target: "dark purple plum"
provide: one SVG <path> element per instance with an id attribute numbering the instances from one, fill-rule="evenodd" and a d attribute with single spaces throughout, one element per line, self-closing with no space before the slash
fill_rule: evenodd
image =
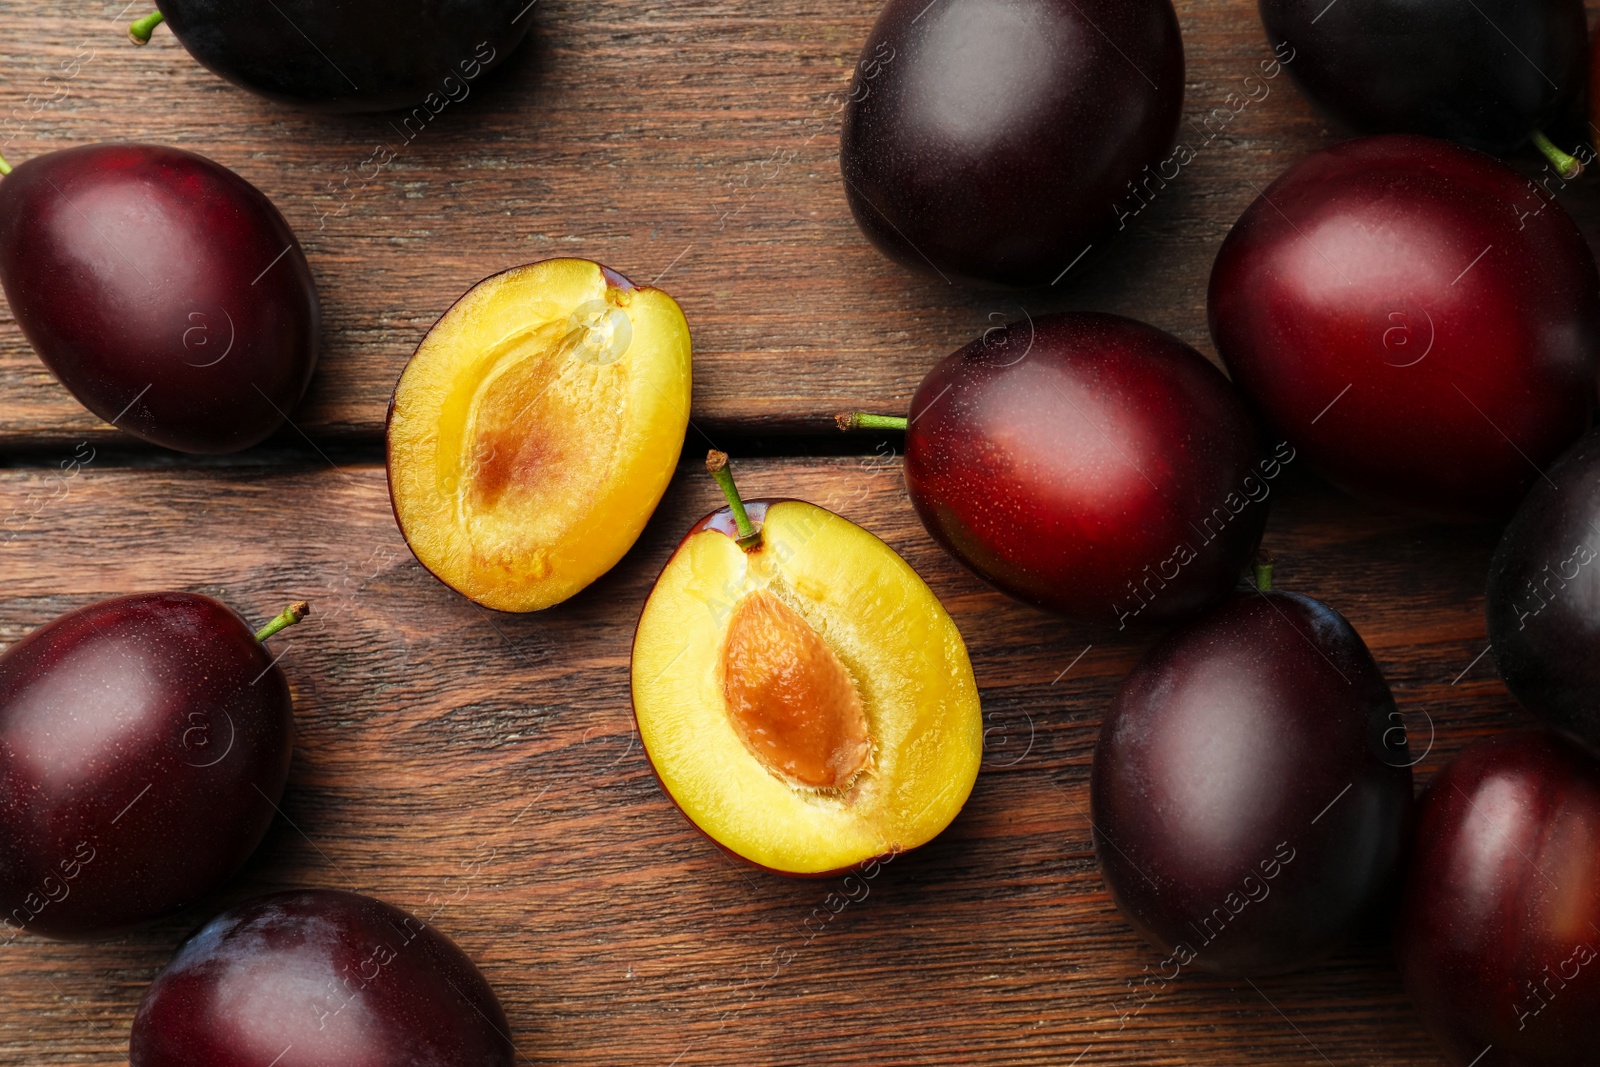
<path id="1" fill-rule="evenodd" d="M 266 833 L 284 789 L 292 756 L 293 722 L 289 686 L 269 650 L 236 613 L 214 599 L 191 593 L 153 593 L 113 598 L 76 610 L 34 631 L 0 657 L 0 921 L 9 939 L 24 931 L 65 939 L 102 936 L 183 907 L 218 887 L 238 870 Z M 302 616 L 307 608 L 297 603 L 261 632 L 263 637 Z"/>
<path id="2" fill-rule="evenodd" d="M 1332 952 L 1395 886 L 1412 807 L 1412 778 L 1404 727 L 1386 683 L 1362 640 L 1342 615 L 1317 600 L 1289 592 L 1242 593 L 1157 644 L 1127 677 L 1103 723 L 1091 771 L 1091 804 L 1096 849 L 1105 881 L 1124 917 L 1180 970 L 1191 966 L 1228 975 L 1259 975 L 1301 967 Z"/>
<path id="3" fill-rule="evenodd" d="M 1063 313 L 993 329 L 937 364 L 920 383 L 905 418 L 841 416 L 841 424 L 906 427 L 905 472 L 909 495 L 927 529 L 944 547 L 983 578 L 1016 598 L 1079 619 L 1124 626 L 1190 617 L 1235 589 L 1261 538 L 1274 481 L 1295 453 L 1286 445 L 1266 456 L 1242 398 L 1212 363 L 1172 335 L 1132 319 L 1100 313 Z"/>
<path id="4" fill-rule="evenodd" d="M 1592 431 L 1534 484 L 1505 530 L 1490 567 L 1486 597 L 1489 643 L 1507 686 L 1525 707 L 1553 724 L 1600 746 L 1600 431 Z"/>
<path id="5" fill-rule="evenodd" d="M 1583 90 L 1587 70 L 1586 19 L 1582 0 L 1341 0 L 1260 0 L 1259 9 L 1270 43 L 1291 45 L 1294 59 L 1286 65 L 1310 100 L 1358 134 L 1416 133 L 1452 140 L 1500 155 L 1519 148 Z"/>
<path id="6" fill-rule="evenodd" d="M 191 937 L 149 987 L 133 1021 L 129 1067 L 396 1067 L 405 1063 L 430 1067 L 510 1067 L 516 1057 L 504 1011 L 494 993 L 470 959 L 447 936 L 397 907 L 359 894 L 330 890 L 302 890 L 260 897 L 221 914 Z"/>
<path id="7" fill-rule="evenodd" d="M 1565 210 L 1528 180 L 1490 156 L 1434 138 L 1392 135 L 1350 140 L 1311 155 L 1280 176 L 1241 216 L 1217 253 L 1208 296 L 1211 335 L 1234 380 L 1275 429 L 1335 485 L 1383 505 L 1448 521 L 1495 521 L 1507 517 L 1540 472 L 1587 430 L 1594 407 L 1600 336 L 1600 279 L 1590 247 Z"/>
<path id="8" fill-rule="evenodd" d="M 234 84 L 281 103 L 329 112 L 365 112 L 415 108 L 426 109 L 418 120 L 425 126 L 433 115 L 470 94 L 473 82 L 516 50 L 532 24 L 534 4 L 528 0 L 290 0 L 156 0 L 160 17 L 141 19 L 130 32 L 135 41 L 147 40 L 154 23 L 164 20 L 191 55 L 204 66 Z"/>
<path id="9" fill-rule="evenodd" d="M 1184 59 L 1178 24 L 1168 0 L 889 0 L 864 46 L 843 118 L 841 164 L 847 198 L 860 229 L 881 251 L 904 264 L 957 283 L 1013 287 L 1049 285 L 1077 272 L 1125 226 L 1137 183 L 1155 171 L 1172 146 L 1183 101 Z"/>
<path id="10" fill-rule="evenodd" d="M 1553 732 L 1540 730 L 1495 736 L 1469 746 L 1433 779 L 1421 801 L 1396 934 L 1396 953 L 1410 998 L 1455 1067 L 1592 1067 L 1600 1041 L 1600 885 L 1600 768 L 1592 753 Z"/>
<path id="11" fill-rule="evenodd" d="M 163 146 L 114 144 L 65 149 L 24 161 L 0 181 L 0 282 L 21 329 L 49 370 L 95 415 L 147 441 L 189 453 L 226 453 L 256 444 L 282 425 L 309 383 L 318 355 L 320 306 L 308 265 L 292 230 L 265 196 L 235 173 L 197 154 Z"/>

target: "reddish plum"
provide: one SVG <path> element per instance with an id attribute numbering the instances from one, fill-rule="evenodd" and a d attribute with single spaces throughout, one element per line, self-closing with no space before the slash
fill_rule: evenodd
<path id="1" fill-rule="evenodd" d="M 1589 1067 L 1600 1044 L 1600 921 L 1600 768 L 1592 753 L 1550 731 L 1529 731 L 1493 737 L 1470 746 L 1438 774 L 1423 796 L 1398 927 L 1396 951 L 1407 988 L 1422 1017 L 1457 1067 Z"/>
<path id="2" fill-rule="evenodd" d="M 906 425 L 905 473 L 910 496 L 930 534 L 983 578 L 1017 598 L 1072 617 L 1116 624 L 1170 620 L 1194 613 L 1233 590 L 1260 539 L 1275 478 L 1295 455 L 1286 445 L 1265 456 L 1243 402 L 1224 376 L 1199 353 L 1165 332 L 1133 320 L 1107 314 L 1069 313 L 994 328 L 933 367 L 914 395 L 908 419 L 841 416 L 843 425 Z"/>
<path id="3" fill-rule="evenodd" d="M 199 155 L 169 147 L 120 144 L 72 148 L 29 159 L 0 181 L 0 282 L 21 329 L 49 370 L 94 414 L 145 440 L 184 452 L 225 454 L 256 444 L 282 425 L 309 383 L 317 359 L 320 309 L 310 271 L 292 230 L 267 198 L 237 174 Z"/>
<path id="4" fill-rule="evenodd" d="M 1585 239 L 1562 208 L 1522 177 L 1491 157 L 1446 142 L 1409 135 L 1353 140 L 1313 154 L 1281 176 L 1244 212 L 1221 248 L 1209 284 L 1211 334 L 1235 381 L 1288 441 L 1334 484 L 1382 504 L 1441 519 L 1476 521 L 1504 518 L 1545 467 L 1587 428 L 1594 402 L 1600 335 L 1600 277 Z"/>
<path id="5" fill-rule="evenodd" d="M 193 935 L 152 983 L 135 1015 L 130 1042 L 130 1067 L 389 1067 L 405 1063 L 435 1067 L 510 1067 L 516 1056 L 503 1008 L 478 969 L 448 937 L 399 908 L 366 896 L 335 890 L 301 890 L 258 898 L 225 912 Z"/>

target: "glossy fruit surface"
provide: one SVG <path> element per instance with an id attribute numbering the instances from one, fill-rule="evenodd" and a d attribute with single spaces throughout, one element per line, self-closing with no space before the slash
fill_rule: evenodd
<path id="1" fill-rule="evenodd" d="M 723 848 L 771 870 L 794 874 L 824 874 L 921 845 L 940 833 L 960 811 L 975 782 L 984 744 L 978 694 L 963 639 L 936 597 L 899 555 L 867 531 L 820 507 L 797 501 L 760 501 L 748 506 L 762 537 L 757 548 L 740 548 L 726 508 L 696 523 L 663 570 L 645 605 L 635 637 L 632 666 L 633 699 L 641 740 L 664 789 L 689 819 Z"/>
<path id="2" fill-rule="evenodd" d="M 1508 153 L 1526 142 L 1531 131 L 1544 127 L 1582 89 L 1586 74 L 1586 24 L 1583 0 L 1475 0 L 1467 5 L 1449 0 L 1337 0 L 1259 0 L 1260 12 L 1270 43 L 1288 42 L 1295 57 L 1285 65 L 1311 100 L 1354 131 L 1367 134 L 1412 133 L 1451 139 L 1489 152 Z"/>
<path id="3" fill-rule="evenodd" d="M 509 1067 L 516 1059 L 507 1019 L 492 989 L 468 957 L 445 935 L 399 908 L 356 893 L 313 889 L 263 896 L 222 913 L 191 937 L 149 987 L 133 1021 L 129 1067 L 391 1067 L 415 1064 L 430 1067 Z"/>
<path id="4" fill-rule="evenodd" d="M 1102 726 L 1092 769 L 1091 798 L 1097 855 L 1108 887 L 1127 921 L 1177 965 L 1236 975 L 1271 973 L 1302 966 L 1332 952 L 1391 886 L 1400 862 L 1412 804 L 1411 773 L 1405 731 L 1388 688 L 1361 638 L 1341 615 L 1319 601 L 1290 592 L 1240 594 L 1155 646 L 1125 680 Z"/>
<path id="5" fill-rule="evenodd" d="M 191 152 L 150 145 L 93 145 L 59 151 L 24 161 L 0 182 L 0 281 L 19 326 L 48 369 L 95 415 L 150 442 L 194 454 L 233 452 L 259 442 L 281 426 L 309 384 L 319 351 L 320 307 L 309 269 L 292 230 L 266 197 L 232 171 Z"/>
<path id="6" fill-rule="evenodd" d="M 233 611 L 211 598 L 189 593 L 157 593 L 119 597 L 89 605 L 35 630 L 0 657 L 0 912 L 8 937 L 22 930 L 54 937 L 93 937 L 176 910 L 219 886 L 239 869 L 265 834 L 287 780 L 294 732 L 288 685 L 272 654 Z"/>
<path id="7" fill-rule="evenodd" d="M 1595 744 L 1600 744 L 1600 561 L 1600 432 L 1591 432 L 1534 484 L 1504 532 L 1489 571 L 1486 601 L 1489 641 L 1506 686 L 1531 711 Z"/>
<path id="8" fill-rule="evenodd" d="M 677 304 L 662 290 L 640 286 L 588 260 L 554 259 L 496 274 L 469 290 L 431 329 L 399 379 L 390 408 L 387 435 L 389 486 L 400 529 L 420 562 L 452 588 L 489 607 L 509 611 L 535 611 L 565 600 L 609 570 L 637 539 L 672 477 L 687 426 L 691 388 L 691 346 L 687 324 Z"/>
<path id="9" fill-rule="evenodd" d="M 931 534 L 979 575 L 1015 597 L 1079 618 L 1117 624 L 1168 620 L 1196 612 L 1233 589 L 1261 538 L 1273 482 L 1294 450 L 1264 456 L 1244 403 L 1223 375 L 1199 353 L 1170 335 L 1134 320 L 1103 314 L 1076 313 L 1046 316 L 991 331 L 934 366 L 912 397 L 904 464 L 910 497 Z"/>
<path id="10" fill-rule="evenodd" d="M 1209 285 L 1211 334 L 1234 379 L 1282 435 L 1331 481 L 1358 496 L 1433 518 L 1486 521 L 1506 516 L 1543 469 L 1587 428 L 1593 407 L 1600 336 L 1600 277 L 1585 239 L 1561 207 L 1538 194 L 1526 179 L 1488 156 L 1431 138 L 1388 136 L 1351 140 L 1310 156 L 1281 176 L 1240 217 L 1218 254 Z"/>
<path id="11" fill-rule="evenodd" d="M 156 0 L 174 34 L 197 61 L 230 82 L 282 103 L 328 111 L 377 111 L 418 107 L 423 125 L 443 109 L 468 97 L 477 78 L 503 61 L 519 45 L 533 22 L 529 0 L 454 0 L 450 4 L 420 0 Z"/>
<path id="12" fill-rule="evenodd" d="M 1600 1042 L 1600 898 L 1600 769 L 1591 753 L 1549 731 L 1528 731 L 1488 738 L 1469 747 L 1435 777 L 1422 799 L 1397 932 L 1396 953 L 1409 994 L 1427 1025 L 1456 1067 L 1588 1067 Z"/>
<path id="13" fill-rule="evenodd" d="M 1124 229 L 1135 185 L 1152 175 L 1173 143 L 1184 94 L 1184 59 L 1177 20 L 1169 0 L 938 0 L 889 0 L 865 44 L 843 119 L 841 161 L 847 197 L 859 227 L 881 251 L 907 266 L 958 282 L 1006 286 L 1050 285 Z"/>
<path id="14" fill-rule="evenodd" d="M 1591 39 L 1591 46 L 1589 58 L 1589 121 L 1593 122 L 1600 117 L 1600 34 Z"/>

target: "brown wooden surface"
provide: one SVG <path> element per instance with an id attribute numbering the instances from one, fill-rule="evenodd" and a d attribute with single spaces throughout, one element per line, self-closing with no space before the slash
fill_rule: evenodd
<path id="1" fill-rule="evenodd" d="M 808 497 L 876 530 L 928 579 L 967 637 L 990 729 L 984 770 L 964 814 L 933 845 L 895 860 L 862 890 L 853 882 L 791 880 L 736 865 L 693 830 L 656 785 L 633 733 L 627 683 L 633 621 L 651 582 L 688 523 L 713 505 L 715 490 L 702 472 L 682 472 L 640 544 L 612 574 L 568 604 L 535 616 L 489 615 L 449 591 L 417 566 L 395 532 L 380 468 L 296 466 L 124 469 L 91 465 L 56 489 L 37 470 L 0 473 L 0 503 L 53 494 L 1 553 L 0 638 L 9 643 L 60 612 L 110 594 L 161 588 L 204 590 L 263 620 L 291 597 L 309 596 L 317 613 L 283 641 L 300 730 L 284 815 L 244 874 L 214 905 L 105 944 L 60 944 L 25 935 L 0 951 L 0 1063 L 120 1063 L 137 998 L 186 930 L 223 902 L 297 885 L 356 887 L 429 917 L 479 962 L 505 1003 L 527 1062 L 576 1064 L 1067 1064 L 1299 1064 L 1438 1066 L 1380 943 L 1362 945 L 1307 973 L 1250 984 L 1187 974 L 1119 1028 L 1137 1002 L 1129 986 L 1160 960 L 1116 914 L 1095 868 L 1088 822 L 1087 772 L 1100 714 L 1148 638 L 1067 625 L 991 593 L 930 542 L 907 503 L 894 461 L 840 457 L 746 462 L 738 470 L 748 494 Z M 1473 735 L 1523 719 L 1485 659 L 1480 588 L 1493 532 L 1450 532 L 1370 512 L 1312 481 L 1285 481 L 1269 534 L 1288 584 L 1327 598 L 1363 632 L 1394 688 L 1419 752 L 1437 728 L 1421 779 Z"/>
<path id="2" fill-rule="evenodd" d="M 198 67 L 164 28 L 141 50 L 125 43 L 123 0 L 0 1 L 7 45 L 0 69 L 1 140 L 13 160 L 97 140 L 148 140 L 193 148 L 235 169 L 271 196 L 301 237 L 325 303 L 325 356 L 295 425 L 317 439 L 376 437 L 395 378 L 426 329 L 470 284 L 499 269 L 554 255 L 583 255 L 672 292 L 687 312 L 696 347 L 695 421 L 709 432 L 742 425 L 792 430 L 825 426 L 825 416 L 848 405 L 900 409 L 929 365 L 995 323 L 1062 306 L 1117 311 L 1145 318 L 1210 353 L 1204 313 L 1205 280 L 1221 238 L 1256 192 L 1301 155 L 1333 139 L 1283 74 L 1230 122 L 1205 117 L 1251 90 L 1243 82 L 1271 55 L 1252 0 L 1177 0 L 1189 68 L 1181 136 L 1199 155 L 1131 224 L 1127 240 L 1075 289 L 1018 295 L 966 292 L 905 272 L 869 248 L 849 216 L 838 170 L 838 110 L 878 0 L 538 0 L 534 33 L 525 49 L 407 143 L 384 116 L 334 118 L 304 114 L 251 97 Z M 80 408 L 42 368 L 6 312 L 0 322 L 0 445 L 117 435 Z M 1600 234 L 1600 188 L 1563 197 Z M 381 144 L 398 154 L 380 174 L 362 165 Z M 60 65 L 81 52 L 89 57 L 69 79 Z"/>

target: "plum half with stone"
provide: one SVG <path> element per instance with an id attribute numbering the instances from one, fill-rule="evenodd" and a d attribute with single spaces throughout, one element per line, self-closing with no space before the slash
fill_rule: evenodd
<path id="1" fill-rule="evenodd" d="M 707 462 L 728 504 L 695 524 L 666 565 L 643 608 L 632 652 L 633 705 L 645 750 L 667 793 L 688 818 L 723 849 L 782 874 L 813 875 L 837 871 L 927 843 L 956 817 L 973 787 L 981 760 L 982 728 L 978 693 L 962 635 L 930 589 L 902 558 L 874 535 L 824 508 L 796 500 L 741 501 L 723 453 L 712 452 Z"/>
<path id="2" fill-rule="evenodd" d="M 675 468 L 687 424 L 691 389 L 691 347 L 687 322 L 673 298 L 585 259 L 553 259 L 495 274 L 472 288 L 431 328 L 402 374 L 389 409 L 387 444 L 389 487 L 399 527 L 418 560 L 446 584 L 483 605 L 504 611 L 533 611 L 564 601 L 608 571 L 634 543 L 664 492 Z"/>

